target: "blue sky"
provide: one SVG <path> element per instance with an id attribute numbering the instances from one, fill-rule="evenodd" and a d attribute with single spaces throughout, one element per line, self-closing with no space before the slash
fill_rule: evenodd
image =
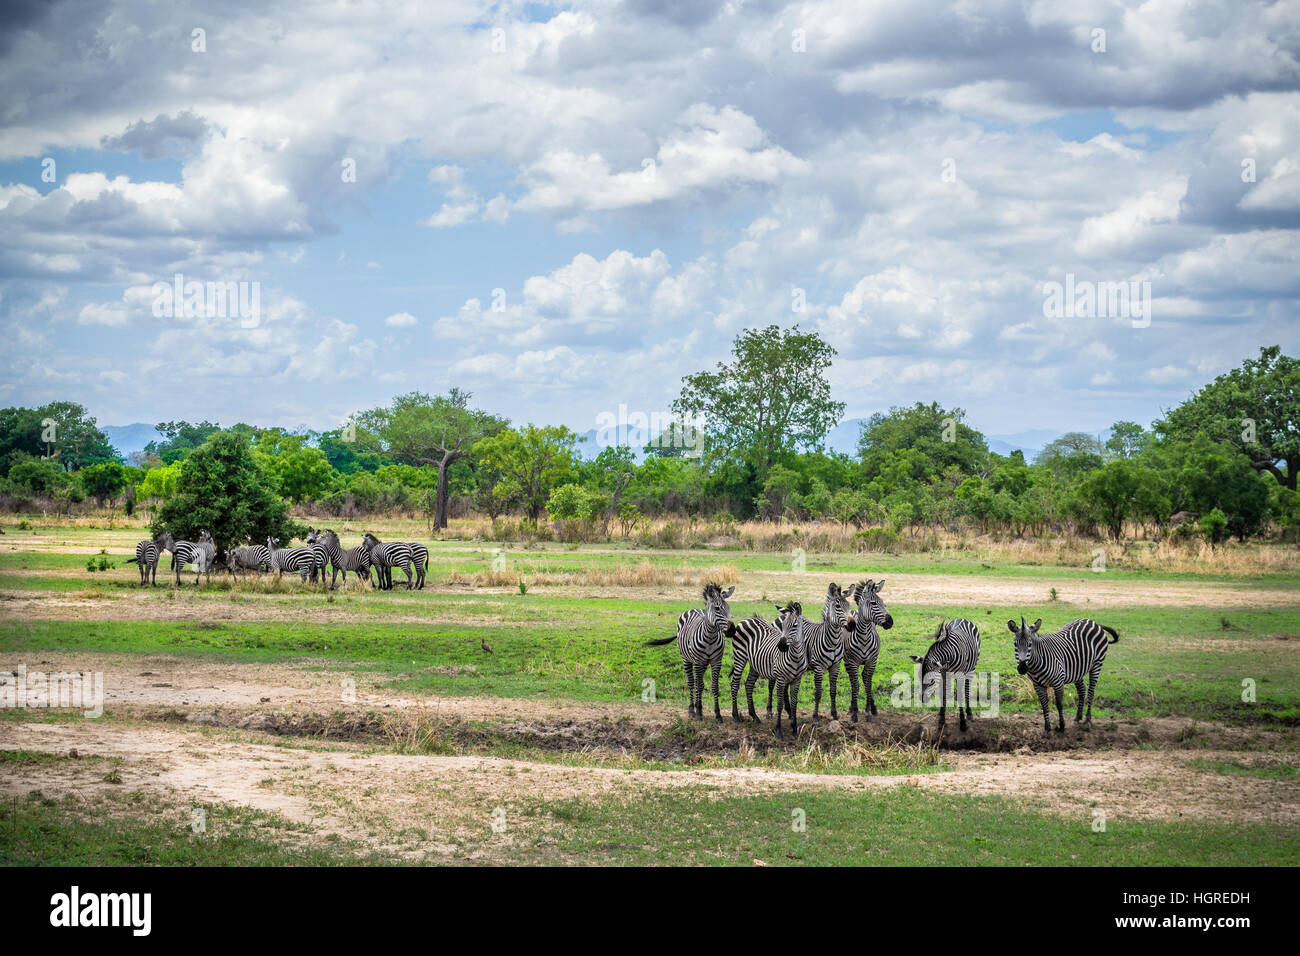
<path id="1" fill-rule="evenodd" d="M 8 105 L 0 132 L 0 317 L 8 354 L 0 404 L 80 400 L 105 424 L 185 418 L 327 428 L 402 391 L 468 388 L 482 406 L 513 420 L 591 428 L 602 411 L 668 409 L 684 375 L 723 360 L 740 329 L 774 323 L 816 329 L 839 348 L 831 382 L 851 417 L 921 400 L 962 407 L 985 432 L 1100 430 L 1119 418 L 1145 422 L 1268 343 L 1297 351 L 1300 281 L 1300 14 L 1289 4 L 963 3 L 598 2 L 552 5 L 451 2 L 436 5 L 287 3 L 266 14 L 254 5 L 18 4 L 1 15 L 0 68 Z M 1045 316 L 1043 287 L 1070 274 L 1083 283 L 1150 283 L 1150 323 L 1126 315 Z M 257 283 L 257 320 L 154 313 L 158 286 L 179 273 L 198 283 Z"/>

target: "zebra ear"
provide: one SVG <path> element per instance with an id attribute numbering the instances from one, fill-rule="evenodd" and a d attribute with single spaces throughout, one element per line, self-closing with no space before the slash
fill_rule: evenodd
<path id="1" fill-rule="evenodd" d="M 1039 619 L 1032 624 L 1030 628 L 1033 632 L 1037 633 L 1041 626 L 1043 620 Z"/>
<path id="2" fill-rule="evenodd" d="M 1019 633 L 1019 628 L 1014 620 L 1010 620 L 1007 622 L 1009 630 L 1013 633 Z"/>
<path id="3" fill-rule="evenodd" d="M 736 585 L 734 585 L 729 588 L 721 593 L 722 598 L 727 599 L 734 593 Z"/>
<path id="4" fill-rule="evenodd" d="M 923 658 L 919 657 L 915 655 L 908 655 L 911 660 L 919 664 L 923 663 Z"/>
<path id="5" fill-rule="evenodd" d="M 874 591 L 879 592 L 883 587 L 885 582 L 882 578 L 882 580 L 874 584 L 873 589 Z"/>

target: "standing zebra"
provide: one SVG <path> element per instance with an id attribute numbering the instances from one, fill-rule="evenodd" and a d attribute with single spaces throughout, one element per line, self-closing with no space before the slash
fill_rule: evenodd
<path id="1" fill-rule="evenodd" d="M 278 580 L 286 570 L 300 575 L 303 583 L 307 582 L 309 574 L 313 573 L 316 563 L 315 551 L 308 547 L 281 549 L 277 547 L 279 542 L 277 538 L 267 537 L 268 567 L 277 573 Z"/>
<path id="2" fill-rule="evenodd" d="M 735 636 L 735 626 L 730 619 L 730 608 L 727 599 L 734 593 L 735 585 L 724 591 L 715 583 L 708 583 L 703 590 L 704 609 L 693 608 L 683 612 L 678 619 L 676 633 L 671 637 L 646 642 L 644 646 L 662 646 L 677 640 L 686 678 L 688 693 L 688 715 L 694 719 L 703 719 L 702 701 L 704 674 L 707 668 L 712 668 L 715 716 L 718 721 L 722 720 L 719 703 L 719 678 L 725 636 Z"/>
<path id="3" fill-rule="evenodd" d="M 146 539 L 138 542 L 134 560 L 138 565 L 141 586 L 152 583 L 156 587 L 156 573 L 162 548 L 157 539 Z"/>
<path id="4" fill-rule="evenodd" d="M 312 551 L 314 559 L 313 568 L 311 574 L 313 584 L 317 579 L 318 574 L 323 587 L 325 568 L 329 565 L 330 557 L 328 551 L 323 545 L 316 542 L 316 533 L 314 529 L 308 528 L 309 533 L 306 539 L 307 546 Z"/>
<path id="5" fill-rule="evenodd" d="M 780 627 L 780 637 L 775 649 L 781 654 L 776 659 L 773 670 L 777 694 L 777 705 L 775 735 L 782 739 L 781 716 L 783 705 L 790 718 L 792 732 L 797 737 L 797 708 L 800 683 L 807 668 L 806 645 L 802 636 L 807 627 L 806 619 L 802 618 L 802 608 L 798 602 L 793 602 L 784 609 L 778 620 Z"/>
<path id="6" fill-rule="evenodd" d="M 426 571 L 429 559 L 429 552 L 427 547 L 417 542 L 408 543 L 412 556 L 412 567 L 416 574 L 416 589 L 424 589 Z"/>
<path id="7" fill-rule="evenodd" d="M 880 642 L 877 627 L 892 628 L 893 620 L 879 595 L 884 583 L 867 580 L 851 586 L 846 593 L 856 604 L 855 627 L 844 631 L 842 636 L 844 644 L 843 657 L 851 688 L 851 702 L 850 717 L 853 722 L 858 721 L 858 673 L 861 668 L 864 697 L 864 712 L 868 721 L 878 712 L 874 698 L 874 675 L 879 656 Z"/>
<path id="8" fill-rule="evenodd" d="M 1008 626 L 1014 635 L 1014 647 L 1018 673 L 1029 676 L 1039 698 L 1043 713 L 1045 736 L 1051 733 L 1047 687 L 1053 688 L 1058 714 L 1058 732 L 1064 733 L 1063 700 L 1065 682 L 1074 683 L 1077 695 L 1076 724 L 1084 719 L 1085 700 L 1083 680 L 1087 675 L 1088 685 L 1086 697 L 1087 721 L 1091 724 L 1091 710 L 1097 681 L 1106 656 L 1108 645 L 1119 642 L 1118 631 L 1089 619 L 1076 619 L 1054 633 L 1040 634 L 1041 618 L 1027 627 L 1022 616 L 1020 625 L 1009 619 Z"/>
<path id="9" fill-rule="evenodd" d="M 798 651 L 791 651 L 787 639 L 784 648 L 780 615 L 775 625 L 759 616 L 755 616 L 736 623 L 733 636 L 731 679 L 731 690 L 734 722 L 743 721 L 738 709 L 739 686 L 745 667 L 750 669 L 745 681 L 749 716 L 756 723 L 759 719 L 754 707 L 753 692 L 759 677 L 769 680 L 769 701 L 767 716 L 772 717 L 771 696 L 780 675 L 789 682 L 796 666 L 800 675 L 807 669 L 801 639 Z M 801 614 L 801 607 L 796 601 L 785 607 L 777 606 L 779 614 Z M 781 659 L 795 652 L 800 658 L 796 663 Z"/>
<path id="10" fill-rule="evenodd" d="M 402 568 L 406 576 L 406 586 L 409 591 L 413 586 L 411 569 L 412 557 L 410 545 L 402 543 L 382 543 L 371 532 L 364 536 L 364 546 L 370 551 L 370 559 L 376 570 L 381 590 L 392 590 L 392 568 L 396 566 Z"/>
<path id="11" fill-rule="evenodd" d="M 202 530 L 198 543 L 186 541 L 175 541 L 169 533 L 164 537 L 171 543 L 168 549 L 172 551 L 172 567 L 175 572 L 177 587 L 181 586 L 180 576 L 187 564 L 194 564 L 196 568 L 196 578 L 195 583 L 197 587 L 199 574 L 206 574 L 206 580 L 210 583 L 210 569 L 215 560 L 215 547 L 210 531 Z"/>
<path id="12" fill-rule="evenodd" d="M 336 590 L 338 575 L 342 572 L 345 587 L 347 571 L 354 571 L 358 577 L 363 577 L 369 584 L 371 563 L 370 551 L 363 545 L 346 550 L 342 549 L 338 536 L 330 529 L 320 529 L 309 534 L 308 542 L 314 545 L 318 543 L 328 552 L 333 573 L 330 588 Z"/>
<path id="13" fill-rule="evenodd" d="M 955 689 L 953 695 L 958 710 L 961 731 L 967 730 L 967 719 L 973 717 L 970 702 L 970 686 L 980 654 L 980 641 L 978 628 L 971 620 L 955 619 L 940 625 L 936 632 L 935 640 L 922 658 L 911 654 L 909 658 L 920 665 L 922 701 L 924 702 L 927 685 L 937 683 L 940 694 L 939 728 L 945 723 L 947 697 L 951 679 L 960 683 L 964 682 L 965 694 L 965 711 Z"/>
<path id="14" fill-rule="evenodd" d="M 227 570 L 232 574 L 241 570 L 255 570 L 260 574 L 265 566 L 269 568 L 270 564 L 270 554 L 267 546 L 257 545 L 233 547 L 227 553 Z"/>
<path id="15" fill-rule="evenodd" d="M 837 720 L 836 693 L 840 665 L 844 652 L 843 631 L 852 632 L 856 626 L 848 601 L 841 589 L 835 582 L 828 586 L 821 622 L 815 623 L 807 618 L 803 618 L 802 635 L 808 670 L 812 670 L 814 677 L 815 699 L 812 719 L 815 724 L 819 718 L 823 676 L 829 673 L 831 719 Z"/>

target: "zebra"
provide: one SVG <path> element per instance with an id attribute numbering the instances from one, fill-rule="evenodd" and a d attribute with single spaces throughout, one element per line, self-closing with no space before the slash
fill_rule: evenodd
<path id="1" fill-rule="evenodd" d="M 310 544 L 321 544 L 329 555 L 333 573 L 330 588 L 336 590 L 338 575 L 342 572 L 345 587 L 347 571 L 354 571 L 358 577 L 363 577 L 369 584 L 371 563 L 370 551 L 363 545 L 343 550 L 337 535 L 330 529 L 313 530 L 307 539 Z"/>
<path id="2" fill-rule="evenodd" d="M 816 723 L 819 718 L 823 676 L 829 673 L 832 720 L 837 720 L 836 693 L 840 665 L 844 652 L 843 631 L 853 632 L 856 624 L 844 593 L 837 584 L 832 583 L 828 586 L 821 622 L 816 623 L 806 618 L 803 619 L 802 636 L 808 669 L 812 671 L 814 677 L 815 699 L 812 721 Z"/>
<path id="3" fill-rule="evenodd" d="M 426 571 L 429 560 L 429 552 L 427 547 L 417 541 L 408 544 L 412 554 L 412 567 L 416 574 L 416 589 L 424 589 Z"/>
<path id="4" fill-rule="evenodd" d="M 307 547 L 312 551 L 314 560 L 313 568 L 310 576 L 313 583 L 317 580 L 318 573 L 323 586 L 325 568 L 329 565 L 330 557 L 328 550 L 322 545 L 315 542 L 316 532 L 309 527 L 309 533 L 306 539 Z"/>
<path id="5" fill-rule="evenodd" d="M 1030 677 L 1042 707 L 1045 736 L 1051 733 L 1047 687 L 1053 688 L 1058 714 L 1058 732 L 1064 733 L 1063 703 L 1064 685 L 1069 682 L 1075 685 L 1077 696 L 1076 723 L 1083 721 L 1085 702 L 1083 680 L 1087 675 L 1088 687 L 1086 696 L 1087 722 L 1091 724 L 1091 710 L 1098 678 L 1106 656 L 1108 645 L 1117 643 L 1120 636 L 1116 630 L 1089 619 L 1075 619 L 1054 633 L 1039 634 L 1041 619 L 1026 627 L 1023 616 L 1019 626 L 1011 619 L 1007 625 L 1014 635 L 1014 648 L 1018 673 Z"/>
<path id="6" fill-rule="evenodd" d="M 799 602 L 791 602 L 782 612 L 779 622 L 780 626 L 780 638 L 775 646 L 780 655 L 776 659 L 773 670 L 777 694 L 777 709 L 774 735 L 782 739 L 781 716 L 783 705 L 790 718 L 792 734 L 798 735 L 797 710 L 799 689 L 802 678 L 807 669 L 806 645 L 802 636 L 808 626 Z"/>
<path id="7" fill-rule="evenodd" d="M 157 539 L 146 539 L 138 542 L 134 560 L 138 565 L 141 586 L 152 583 L 156 587 L 156 573 L 162 548 Z"/>
<path id="8" fill-rule="evenodd" d="M 268 564 L 269 568 L 277 572 L 277 579 L 286 571 L 300 574 L 303 583 L 307 582 L 309 574 L 314 572 L 316 564 L 316 556 L 314 551 L 308 547 L 282 549 L 278 548 L 279 539 L 269 536 L 267 540 Z"/>
<path id="9" fill-rule="evenodd" d="M 409 591 L 413 585 L 411 569 L 412 557 L 410 545 L 402 543 L 382 543 L 371 532 L 364 536 L 364 546 L 368 549 L 371 562 L 375 567 L 381 590 L 392 590 L 392 567 L 397 566 L 402 568 L 406 576 L 406 586 Z"/>
<path id="10" fill-rule="evenodd" d="M 940 694 L 939 728 L 945 724 L 947 696 L 951 678 L 965 685 L 965 711 L 961 705 L 961 699 L 955 689 L 953 694 L 959 715 L 961 732 L 967 730 L 967 718 L 973 718 L 970 702 L 970 686 L 980 654 L 980 640 L 978 627 L 967 619 L 956 619 L 939 625 L 933 642 L 923 657 L 908 656 L 921 667 L 921 685 L 923 702 L 927 685 L 937 683 Z"/>
<path id="11" fill-rule="evenodd" d="M 671 637 L 646 642 L 644 646 L 662 646 L 677 640 L 688 688 L 688 716 L 694 719 L 703 719 L 703 686 L 705 670 L 711 667 L 716 721 L 722 721 L 719 703 L 719 677 L 723 653 L 724 635 L 734 637 L 736 625 L 731 621 L 728 600 L 735 590 L 735 585 L 723 591 L 717 584 L 710 582 L 703 589 L 705 607 L 688 609 L 679 616 L 676 633 Z"/>
<path id="12" fill-rule="evenodd" d="M 850 718 L 855 723 L 858 719 L 858 674 L 861 667 L 864 698 L 864 711 L 867 721 L 878 713 L 874 697 L 874 675 L 879 655 L 880 643 L 877 627 L 892 628 L 893 620 L 879 595 L 884 583 L 867 580 L 850 586 L 846 593 L 847 597 L 856 603 L 855 627 L 842 633 L 844 666 L 850 680 L 851 692 Z"/>
<path id="13" fill-rule="evenodd" d="M 270 552 L 266 546 L 258 545 L 232 547 L 227 554 L 226 566 L 231 575 L 240 570 L 254 569 L 261 573 L 264 566 L 270 567 Z"/>
<path id="14" fill-rule="evenodd" d="M 732 667 L 730 673 L 733 720 L 737 722 L 743 721 L 738 709 L 739 686 L 745 667 L 749 666 L 749 675 L 745 682 L 750 719 L 756 722 L 760 719 L 754 709 L 753 690 L 760 676 L 769 680 L 769 702 L 766 717 L 772 717 L 771 698 L 777 681 L 778 671 L 789 674 L 787 663 L 778 659 L 791 652 L 788 647 L 780 647 L 782 640 L 781 617 L 774 624 L 758 616 L 736 622 L 733 636 Z M 795 602 L 785 607 L 777 606 L 778 614 L 785 614 L 789 608 L 798 608 L 792 613 L 801 614 L 801 606 Z M 806 658 L 800 664 L 800 675 L 806 668 Z"/>
<path id="15" fill-rule="evenodd" d="M 196 568 L 196 578 L 195 583 L 197 587 L 199 574 L 207 575 L 205 579 L 210 583 L 210 571 L 215 559 L 215 547 L 210 531 L 202 530 L 198 543 L 186 541 L 173 541 L 173 545 L 168 549 L 172 551 L 172 567 L 175 572 L 177 587 L 181 586 L 180 576 L 186 565 L 194 564 Z"/>

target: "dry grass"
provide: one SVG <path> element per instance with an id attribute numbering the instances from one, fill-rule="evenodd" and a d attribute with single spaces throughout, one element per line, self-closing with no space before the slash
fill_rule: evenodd
<path id="1" fill-rule="evenodd" d="M 466 576 L 454 570 L 445 581 L 449 585 L 472 585 L 477 588 L 517 588 L 522 580 L 526 586 L 585 586 L 606 587 L 681 586 L 702 587 L 711 581 L 725 587 L 740 582 L 740 570 L 733 564 L 711 566 L 703 569 L 673 568 L 653 565 L 646 559 L 634 565 L 585 569 L 581 571 L 557 573 L 543 572 L 522 573 L 513 570 L 485 571 Z"/>

